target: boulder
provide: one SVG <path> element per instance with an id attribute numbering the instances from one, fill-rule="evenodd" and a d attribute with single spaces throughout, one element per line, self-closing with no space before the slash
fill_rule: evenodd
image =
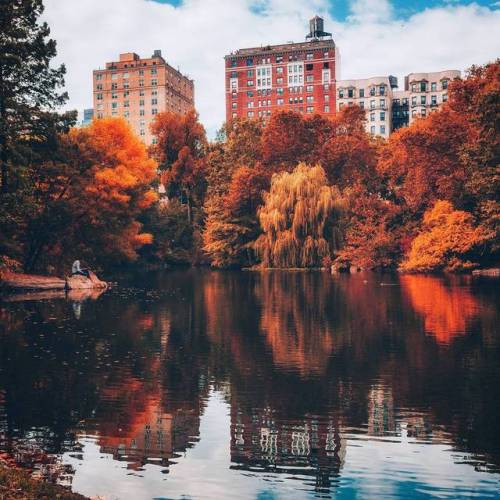
<path id="1" fill-rule="evenodd" d="M 91 271 L 89 271 L 89 277 L 81 275 L 73 275 L 66 278 L 66 289 L 70 290 L 85 289 L 106 289 L 108 285 L 106 282 L 102 281 Z"/>

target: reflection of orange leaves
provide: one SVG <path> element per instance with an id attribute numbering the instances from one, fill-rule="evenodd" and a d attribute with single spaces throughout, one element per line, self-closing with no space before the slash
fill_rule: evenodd
<path id="1" fill-rule="evenodd" d="M 424 317 L 425 332 L 434 335 L 438 342 L 448 344 L 457 336 L 465 335 L 468 323 L 477 315 L 479 308 L 479 303 L 466 289 L 459 287 L 446 287 L 440 278 L 415 275 L 405 275 L 400 278 L 403 287 L 410 299 L 415 310 Z"/>
<path id="2" fill-rule="evenodd" d="M 135 243 L 139 246 L 141 246 L 147 244 L 151 244 L 153 241 L 153 235 L 149 233 L 140 233 L 142 234 L 137 234 L 135 237 Z"/>

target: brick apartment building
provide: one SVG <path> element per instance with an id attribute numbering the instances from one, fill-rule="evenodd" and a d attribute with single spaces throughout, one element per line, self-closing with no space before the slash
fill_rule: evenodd
<path id="1" fill-rule="evenodd" d="M 135 132 L 148 145 L 154 142 L 155 138 L 151 135 L 150 124 L 158 113 L 168 111 L 183 114 L 194 107 L 194 85 L 193 81 L 168 64 L 162 56 L 160 50 L 155 50 L 152 56 L 148 58 L 141 58 L 135 53 L 124 53 L 119 55 L 119 61 L 106 63 L 105 69 L 98 69 L 93 71 L 93 95 L 94 117 L 99 118 L 115 116 L 122 117 L 129 122 Z"/>
<path id="2" fill-rule="evenodd" d="M 288 110 L 309 114 L 317 113 L 328 116 L 333 116 L 336 110 L 335 95 L 335 81 L 338 76 L 339 60 L 339 53 L 330 33 L 324 32 L 322 18 L 317 16 L 310 20 L 310 31 L 305 42 L 239 49 L 225 57 L 225 73 L 226 121 L 236 118 L 259 118 L 266 119 L 274 110 Z"/>

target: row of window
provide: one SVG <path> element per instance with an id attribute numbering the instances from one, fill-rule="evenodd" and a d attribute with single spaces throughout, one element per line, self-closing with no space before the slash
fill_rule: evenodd
<path id="1" fill-rule="evenodd" d="M 116 73 L 111 73 L 111 79 L 113 80 L 117 80 L 120 76 L 124 79 L 128 79 L 130 78 L 130 74 L 129 72 L 125 72 L 121 74 L 114 72 Z M 97 81 L 101 81 L 106 73 L 96 73 L 95 76 L 95 80 Z M 137 74 L 141 76 L 145 75 L 145 69 L 141 69 L 136 72 L 133 72 L 133 75 Z M 150 74 L 152 75 L 156 75 L 157 73 L 157 68 L 151 68 L 150 70 Z"/>
<path id="2" fill-rule="evenodd" d="M 412 107 L 420 105 L 421 106 L 427 105 L 427 96 L 421 96 L 419 101 L 416 96 L 411 97 L 411 103 Z M 404 98 L 400 101 L 399 99 L 394 99 L 393 103 L 396 107 L 400 105 L 401 101 L 403 106 L 407 106 L 409 102 L 408 98 Z M 431 95 L 430 97 L 429 104 L 432 106 L 438 106 L 438 100 L 436 95 Z M 386 107 L 386 99 L 379 99 L 379 107 L 384 108 Z M 375 99 L 370 101 L 369 109 L 376 109 L 376 103 Z M 360 101 L 356 103 L 363 109 L 365 109 L 365 101 Z M 447 101 L 447 94 L 442 94 L 442 101 L 445 102 Z M 343 108 L 345 103 L 339 103 L 339 109 Z M 355 103 L 351 101 L 346 104 L 352 105 Z"/>
<path id="3" fill-rule="evenodd" d="M 303 54 L 288 54 L 288 61 L 296 61 L 303 60 L 304 57 Z M 271 57 L 256 59 L 255 64 L 260 64 L 262 65 L 267 64 L 271 64 Z M 279 64 L 284 62 L 284 55 L 277 55 L 274 63 Z M 314 53 L 308 52 L 305 56 L 305 60 L 309 61 L 314 59 Z M 254 58 L 246 58 L 246 66 L 254 66 Z M 237 59 L 232 59 L 230 63 L 231 67 L 237 67 Z M 323 58 L 327 59 L 330 55 L 328 51 L 323 51 Z M 319 57 L 319 53 L 317 56 Z"/>
<path id="4" fill-rule="evenodd" d="M 254 95 L 261 96 L 267 96 L 272 95 L 273 91 L 272 89 L 258 89 L 256 92 L 252 90 L 246 91 L 247 97 L 254 97 Z M 303 93 L 305 87 L 301 86 L 293 86 L 288 88 L 288 93 Z M 306 85 L 306 93 L 312 93 L 314 89 L 314 85 Z M 276 87 L 276 94 L 283 95 L 285 89 L 282 87 Z M 329 90 L 329 84 L 324 84 L 322 89 L 326 92 L 330 91 Z M 233 91 L 232 96 L 233 99 L 236 99 L 238 95 L 236 91 Z"/>
<path id="5" fill-rule="evenodd" d="M 379 130 L 381 135 L 385 135 L 386 133 L 386 126 L 381 124 Z M 374 135 L 376 134 L 376 126 L 371 126 L 370 129 L 371 134 Z"/>
<path id="6" fill-rule="evenodd" d="M 424 81 L 420 82 L 414 83 L 412 83 L 411 88 L 411 92 L 427 92 L 428 90 L 428 83 Z M 445 79 L 441 81 L 441 86 L 442 90 L 447 90 L 449 81 Z M 430 91 L 437 91 L 438 86 L 438 82 L 431 82 L 430 89 Z"/>
<path id="7" fill-rule="evenodd" d="M 387 85 L 381 85 L 377 87 L 374 86 L 370 87 L 368 93 L 369 96 L 373 96 L 377 95 L 377 89 L 378 87 L 378 95 L 382 96 L 386 95 L 386 91 Z M 352 98 L 356 97 L 356 89 L 352 88 L 344 89 L 343 88 L 338 91 L 339 98 Z M 358 89 L 358 97 L 361 98 L 365 97 L 365 89 Z"/>
<path id="8" fill-rule="evenodd" d="M 379 107 L 382 108 L 386 108 L 386 100 L 384 99 L 380 99 L 379 102 Z M 376 101 L 371 99 L 369 107 L 371 109 L 375 109 L 376 107 Z M 365 102 L 360 100 L 357 104 L 363 109 L 365 108 Z M 341 109 L 344 107 L 345 103 L 339 103 L 339 109 Z M 347 103 L 350 106 L 354 104 L 355 103 L 351 101 Z"/>
<path id="9" fill-rule="evenodd" d="M 301 95 L 300 97 L 290 97 L 288 101 L 290 104 L 297 103 L 303 103 L 304 99 Z M 269 99 L 261 101 L 261 100 L 257 101 L 257 106 L 260 107 L 271 106 L 272 101 Z M 306 96 L 306 103 L 314 103 L 314 96 Z M 284 99 L 279 97 L 276 101 L 276 105 L 284 105 Z M 255 102 L 250 100 L 247 104 L 247 108 L 255 108 Z M 330 97 L 329 95 L 324 95 L 324 103 L 329 103 Z M 232 101 L 232 109 L 237 109 L 237 103 Z"/>
<path id="10" fill-rule="evenodd" d="M 271 110 L 261 110 L 263 111 L 258 111 L 257 115 L 258 117 L 269 116 L 271 115 Z M 312 106 L 307 106 L 306 109 L 306 113 L 314 113 L 314 107 Z M 253 111 L 248 111 L 247 113 L 247 117 L 250 118 L 254 118 L 255 116 L 255 112 Z M 330 107 L 328 106 L 324 106 L 323 110 L 326 114 L 330 112 Z M 303 112 L 303 108 L 294 108 L 294 111 Z M 233 113 L 232 116 L 234 118 L 238 117 L 237 113 Z"/>

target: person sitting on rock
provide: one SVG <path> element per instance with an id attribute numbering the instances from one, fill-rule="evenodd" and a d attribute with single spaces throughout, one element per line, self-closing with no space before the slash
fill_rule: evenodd
<path id="1" fill-rule="evenodd" d="M 75 260 L 72 266 L 72 273 L 71 271 L 72 276 L 79 275 L 86 276 L 84 277 L 90 278 L 90 276 L 89 269 L 82 269 L 80 265 L 80 261 L 79 260 Z"/>

